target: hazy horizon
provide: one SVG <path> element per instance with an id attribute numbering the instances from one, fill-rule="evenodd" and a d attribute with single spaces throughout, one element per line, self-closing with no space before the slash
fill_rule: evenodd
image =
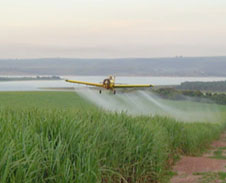
<path id="1" fill-rule="evenodd" d="M 167 57 L 169 56 L 155 57 L 106 57 L 108 58 L 104 57 L 35 57 L 17 58 L 1 58 L 0 56 L 0 60 L 36 60 L 54 59 L 52 60 L 57 59 L 73 59 L 78 60 L 76 59 L 87 60 L 98 60 L 96 59 L 105 60 L 110 60 L 127 59 L 168 59 L 189 58 L 220 58 L 225 57 L 225 63 L 226 61 L 226 53 L 225 55 L 213 56 L 180 56 L 173 56 Z"/>
<path id="2" fill-rule="evenodd" d="M 0 3 L 0 16 L 3 17 L 0 22 L 0 59 L 13 58 L 84 58 L 140 58 L 173 57 L 179 56 L 188 57 L 222 56 L 226 55 L 226 1 L 222 0 L 180 0 L 182 1 L 170 0 L 161 1 L 153 0 L 76 0 L 60 1 L 42 0 L 38 1 L 32 0 L 8 0 Z"/>

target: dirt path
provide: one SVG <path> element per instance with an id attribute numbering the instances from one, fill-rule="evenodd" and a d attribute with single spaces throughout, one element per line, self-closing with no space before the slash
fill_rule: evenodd
<path id="1" fill-rule="evenodd" d="M 171 179 L 171 183 L 226 183 L 226 133 L 224 133 L 219 140 L 214 142 L 211 146 L 211 148 L 208 153 L 205 154 L 201 157 L 192 157 L 186 156 L 182 157 L 180 161 L 173 167 L 173 171 L 177 173 L 178 174 Z"/>

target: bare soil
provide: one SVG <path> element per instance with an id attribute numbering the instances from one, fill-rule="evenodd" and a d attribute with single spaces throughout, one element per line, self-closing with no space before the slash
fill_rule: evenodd
<path id="1" fill-rule="evenodd" d="M 226 177 L 226 155 L 225 157 L 226 151 L 226 131 L 221 137 L 220 139 L 212 143 L 211 148 L 208 152 L 204 154 L 200 157 L 196 157 L 184 156 L 179 160 L 173 168 L 173 171 L 177 173 L 171 180 L 171 183 L 221 183 L 226 182 L 224 178 L 220 177 L 219 174 L 224 174 L 224 172 Z"/>

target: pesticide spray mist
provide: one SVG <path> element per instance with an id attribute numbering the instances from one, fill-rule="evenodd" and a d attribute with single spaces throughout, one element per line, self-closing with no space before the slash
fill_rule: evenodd
<path id="1" fill-rule="evenodd" d="M 159 97 L 150 91 L 138 91 L 119 93 L 115 95 L 108 91 L 105 91 L 101 94 L 96 90 L 85 88 L 81 88 L 75 91 L 84 98 L 87 99 L 99 107 L 105 110 L 115 112 L 125 112 L 131 115 L 147 115 L 151 116 L 158 115 L 174 118 L 178 120 L 190 122 L 215 122 L 220 120 L 220 112 L 217 105 L 198 102 L 193 102 L 188 98 L 182 101 L 175 101 L 163 99 Z"/>

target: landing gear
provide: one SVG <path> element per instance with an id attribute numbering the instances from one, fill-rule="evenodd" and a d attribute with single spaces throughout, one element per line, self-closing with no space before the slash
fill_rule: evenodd
<path id="1" fill-rule="evenodd" d="M 116 94 L 116 90 L 114 90 L 113 92 L 114 96 Z"/>
<path id="2" fill-rule="evenodd" d="M 103 93 L 101 92 L 103 91 L 99 90 L 99 94 Z"/>

